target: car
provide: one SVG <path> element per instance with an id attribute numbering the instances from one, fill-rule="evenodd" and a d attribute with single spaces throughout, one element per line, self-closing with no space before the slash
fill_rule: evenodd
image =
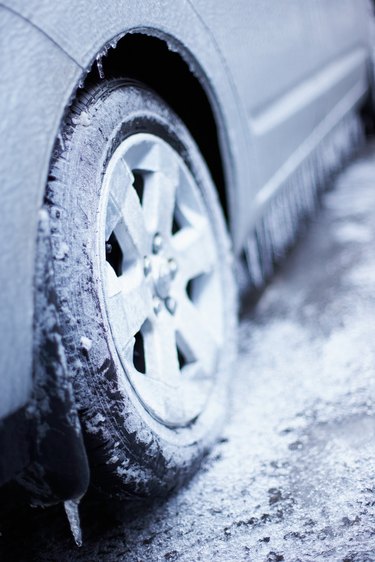
<path id="1" fill-rule="evenodd" d="M 65 501 L 71 508 L 91 486 L 106 495 L 134 500 L 163 495 L 175 490 L 193 474 L 221 431 L 235 370 L 239 278 L 245 278 L 250 291 L 259 291 L 298 236 L 332 176 L 360 145 L 373 106 L 372 7 L 366 0 L 281 0 L 239 0 L 231 4 L 215 0 L 134 0 L 92 1 L 3 0 L 0 6 L 2 94 L 0 109 L 1 144 L 0 237 L 0 484 L 14 479 L 27 489 L 34 503 L 44 505 Z"/>

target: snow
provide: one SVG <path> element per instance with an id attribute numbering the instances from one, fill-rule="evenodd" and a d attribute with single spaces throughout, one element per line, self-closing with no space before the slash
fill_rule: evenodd
<path id="1" fill-rule="evenodd" d="M 158 501 L 152 506 L 136 512 L 110 502 L 110 518 L 106 508 L 94 509 L 90 501 L 82 500 L 81 513 L 84 520 L 85 537 L 82 549 L 77 551 L 68 535 L 61 537 L 61 520 L 46 515 L 37 534 L 35 527 L 28 542 L 24 537 L 27 559 L 48 560 L 100 560 L 206 562 L 242 562 L 300 561 L 369 562 L 375 560 L 375 384 L 374 369 L 375 295 L 373 282 L 375 226 L 375 146 L 372 146 L 338 178 L 335 189 L 324 197 L 322 207 L 303 239 L 254 307 L 245 308 L 240 333 L 240 355 L 233 370 L 231 417 L 221 439 L 190 484 L 164 502 Z M 366 232 L 366 236 L 352 233 Z"/>
<path id="2" fill-rule="evenodd" d="M 370 242 L 372 239 L 372 234 L 370 229 L 365 226 L 358 224 L 354 222 L 349 222 L 337 228 L 335 234 L 338 241 L 344 243 L 349 243 L 354 241 L 361 242 Z"/>
<path id="3" fill-rule="evenodd" d="M 100 541 L 93 535 L 88 537 L 85 554 L 89 558 L 95 547 L 105 549 L 107 560 L 115 560 L 118 555 L 129 561 L 243 561 L 302 560 L 361 561 L 374 560 L 375 482 L 375 395 L 374 358 L 375 297 L 366 284 L 354 283 L 349 273 L 362 270 L 375 271 L 375 256 L 369 236 L 344 239 L 336 234 L 346 225 L 352 225 L 361 215 L 361 225 L 375 237 L 375 188 L 370 206 L 370 182 L 362 183 L 363 167 L 374 161 L 367 172 L 375 179 L 375 149 L 365 158 L 358 160 L 337 181 L 337 190 L 326 196 L 320 215 L 283 270 L 264 293 L 257 308 L 247 313 L 241 327 L 241 349 L 233 380 L 232 417 L 220 442 L 206 461 L 197 477 L 182 492 L 132 520 L 106 531 Z M 357 202 L 336 217 L 333 202 L 352 197 Z M 343 281 L 337 274 L 341 267 L 343 254 L 351 257 Z M 336 265 L 332 279 L 321 266 L 324 261 Z M 367 215 L 359 208 L 362 192 L 367 203 Z"/>
<path id="4" fill-rule="evenodd" d="M 61 242 L 58 246 L 54 253 L 55 259 L 60 260 L 62 260 L 68 255 L 69 251 L 69 247 L 65 242 Z"/>
<path id="5" fill-rule="evenodd" d="M 91 124 L 91 120 L 90 116 L 87 111 L 82 110 L 78 116 L 73 118 L 72 120 L 74 124 L 78 125 L 82 125 L 87 127 Z"/>
<path id="6" fill-rule="evenodd" d="M 363 140 L 363 132 L 361 123 L 357 113 L 349 115 L 329 131 L 324 140 L 317 146 L 308 147 L 312 151 L 306 157 L 302 146 L 299 150 L 302 156 L 294 155 L 260 192 L 259 196 L 266 201 L 272 194 L 272 199 L 257 225 L 253 234 L 249 237 L 246 250 L 247 261 L 252 282 L 255 287 L 261 287 L 271 276 L 274 270 L 274 266 L 281 261 L 284 256 L 300 235 L 302 227 L 306 224 L 306 218 L 313 216 L 317 209 L 319 194 L 327 188 L 332 177 L 359 146 Z M 300 163 L 299 158 L 303 156 L 304 160 Z M 283 179 L 283 173 L 288 174 Z"/>
<path id="7" fill-rule="evenodd" d="M 82 349 L 86 350 L 87 352 L 91 350 L 92 346 L 93 343 L 91 339 L 85 336 L 80 337 L 80 341 Z"/>

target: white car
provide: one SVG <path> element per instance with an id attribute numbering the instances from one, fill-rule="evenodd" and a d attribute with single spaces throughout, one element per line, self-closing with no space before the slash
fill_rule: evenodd
<path id="1" fill-rule="evenodd" d="M 1 66 L 0 235 L 0 484 L 16 477 L 41 504 L 78 499 L 90 483 L 107 494 L 136 499 L 168 493 L 191 476 L 220 430 L 235 369 L 238 271 L 247 267 L 249 287 L 260 288 L 291 245 L 333 174 L 359 145 L 372 105 L 372 8 L 366 0 L 240 0 L 230 3 L 218 0 L 59 0 L 2 0 L 0 7 Z"/>

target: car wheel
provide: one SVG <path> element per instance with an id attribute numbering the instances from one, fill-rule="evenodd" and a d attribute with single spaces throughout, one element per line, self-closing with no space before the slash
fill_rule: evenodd
<path id="1" fill-rule="evenodd" d="M 82 91 L 68 111 L 55 146 L 45 201 L 50 218 L 55 288 L 65 351 L 71 372 L 91 466 L 93 484 L 110 494 L 140 497 L 162 494 L 176 487 L 192 473 L 218 434 L 227 400 L 228 379 L 235 350 L 236 296 L 229 239 L 217 195 L 205 162 L 185 126 L 157 95 L 142 85 L 125 79 L 104 80 L 89 90 Z"/>

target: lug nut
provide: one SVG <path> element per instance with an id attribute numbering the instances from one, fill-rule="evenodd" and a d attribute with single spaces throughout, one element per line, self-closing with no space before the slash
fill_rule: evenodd
<path id="1" fill-rule="evenodd" d="M 156 234 L 155 235 L 153 241 L 153 253 L 157 254 L 158 253 L 161 251 L 163 244 L 163 240 L 160 234 L 158 233 Z"/>
<path id="2" fill-rule="evenodd" d="M 170 258 L 168 261 L 169 268 L 172 279 L 174 279 L 176 275 L 178 270 L 178 266 L 175 260 L 176 259 Z"/>
<path id="3" fill-rule="evenodd" d="M 154 296 L 153 299 L 153 303 L 154 313 L 157 315 L 161 312 L 162 306 L 161 300 L 156 296 Z"/>
<path id="4" fill-rule="evenodd" d="M 165 305 L 170 314 L 174 315 L 177 307 L 177 303 L 176 300 L 171 297 L 167 297 L 165 300 Z"/>
<path id="5" fill-rule="evenodd" d="M 151 273 L 152 269 L 152 266 L 150 258 L 147 256 L 145 256 L 144 259 L 144 272 L 145 276 L 147 276 Z"/>

